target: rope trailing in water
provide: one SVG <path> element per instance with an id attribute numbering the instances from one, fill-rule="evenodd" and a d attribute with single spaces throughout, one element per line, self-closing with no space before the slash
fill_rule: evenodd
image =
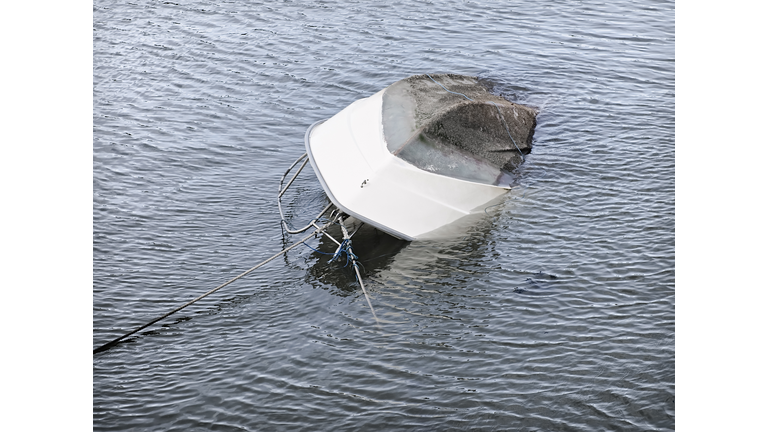
<path id="1" fill-rule="evenodd" d="M 116 345 L 124 339 L 177 312 L 213 293 L 248 274 L 301 244 L 321 231 L 324 231 L 335 222 L 330 222 L 325 225 L 317 228 L 314 232 L 255 266 L 232 279 L 207 292 L 158 318 L 157 318 L 142 326 L 99 347 L 93 350 L 93 354 L 107 350 Z"/>
<path id="2" fill-rule="evenodd" d="M 496 103 L 492 101 L 487 101 L 495 106 L 499 114 L 507 132 L 515 147 L 519 152 L 524 162 L 525 158 L 523 153 L 518 146 L 515 141 L 511 134 L 506 121 L 499 107 Z M 430 79 L 441 87 L 446 91 L 450 93 L 462 96 L 470 101 L 475 101 L 462 93 L 454 92 L 449 90 L 444 86 L 440 83 L 435 80 L 428 74 L 426 74 Z"/>
<path id="3" fill-rule="evenodd" d="M 342 248 L 347 255 L 347 259 L 352 261 L 352 265 L 354 269 L 359 283 L 378 327 L 380 327 L 380 323 L 376 315 L 371 302 L 364 285 L 359 269 L 359 265 L 357 262 L 358 257 L 352 252 L 351 243 L 351 237 L 349 234 L 340 217 L 339 218 L 339 222 L 343 235 L 343 241 L 336 253 L 339 254 Z M 334 259 L 338 256 L 334 256 Z"/>
<path id="4" fill-rule="evenodd" d="M 281 227 L 290 234 L 294 234 L 302 232 L 313 226 L 317 229 L 314 233 L 298 242 L 291 247 L 302 244 L 318 253 L 328 255 L 328 253 L 322 252 L 306 244 L 305 240 L 319 232 L 331 239 L 339 245 L 329 262 L 332 262 L 339 258 L 343 253 L 346 257 L 345 267 L 352 263 L 359 283 L 376 322 L 380 328 L 380 323 L 376 315 L 369 297 L 363 283 L 359 268 L 362 264 L 357 262 L 358 257 L 353 253 L 351 245 L 351 237 L 358 231 L 356 230 L 350 235 L 343 223 L 340 210 L 336 209 L 331 212 L 330 218 L 332 222 L 321 228 L 316 224 L 317 220 L 331 208 L 333 204 L 329 203 L 308 225 L 300 229 L 292 229 L 285 219 L 281 204 L 281 198 L 292 184 L 309 160 L 307 153 L 304 153 L 289 167 L 283 175 L 279 183 L 277 200 L 281 219 Z M 343 235 L 342 242 L 337 241 L 324 230 L 333 223 L 337 223 L 341 228 Z M 303 159 L 303 163 L 299 167 L 297 171 L 288 182 L 284 188 L 283 183 L 286 177 L 294 167 L 298 165 Z M 338 218 L 338 222 L 334 221 Z"/>

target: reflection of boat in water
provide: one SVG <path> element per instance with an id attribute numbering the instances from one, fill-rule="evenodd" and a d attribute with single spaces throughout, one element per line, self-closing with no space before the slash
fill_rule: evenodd
<path id="1" fill-rule="evenodd" d="M 429 237 L 430 233 L 482 209 L 490 202 L 507 192 L 513 179 L 511 173 L 530 151 L 536 113 L 532 108 L 510 102 L 492 94 L 476 78 L 457 75 L 417 75 L 397 82 L 370 97 L 356 101 L 330 119 L 313 124 L 307 131 L 305 141 L 308 158 L 329 199 L 341 211 L 400 239 L 411 240 Z"/>
<path id="2" fill-rule="evenodd" d="M 371 226 L 349 218 L 345 223 L 351 233 L 354 233 L 354 254 L 361 268 L 361 275 L 367 277 L 389 268 L 397 261 L 397 257 L 410 243 L 393 237 Z M 332 286 L 338 289 L 337 294 L 342 295 L 352 294 L 355 289 L 354 269 L 348 261 L 346 256 L 342 256 L 332 262 L 334 253 L 339 246 L 331 238 L 341 238 L 342 234 L 339 226 L 335 225 L 328 228 L 328 236 L 320 235 L 310 254 L 316 259 L 308 268 L 308 282 L 317 287 L 323 287 Z"/>

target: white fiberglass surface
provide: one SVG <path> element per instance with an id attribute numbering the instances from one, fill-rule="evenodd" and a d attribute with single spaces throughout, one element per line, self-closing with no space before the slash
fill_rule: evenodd
<path id="1" fill-rule="evenodd" d="M 412 240 L 440 227 L 466 216 L 476 207 L 504 193 L 505 189 L 433 174 L 394 156 L 387 150 L 381 130 L 382 91 L 370 97 L 357 101 L 330 119 L 311 128 L 305 139 L 311 163 L 326 192 L 334 203 L 348 213 L 399 238 Z"/>

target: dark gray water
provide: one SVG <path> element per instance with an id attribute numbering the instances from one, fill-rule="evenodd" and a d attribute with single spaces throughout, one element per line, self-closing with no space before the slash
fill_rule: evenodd
<path id="1" fill-rule="evenodd" d="M 529 3 L 469 2 L 278 2 L 264 5 L 236 2 L 139 2 L 94 4 L 93 303 L 94 347 L 135 328 L 231 278 L 296 240 L 282 235 L 275 200 L 277 182 L 287 166 L 302 153 L 305 128 L 400 79 L 417 73 L 446 72 L 482 76 L 507 98 L 540 108 L 533 149 L 507 199 L 460 236 L 439 241 L 406 243 L 369 231 L 354 242 L 381 326 L 377 328 L 352 272 L 308 248 L 298 249 L 93 360 L 93 417 L 95 430 L 669 430 L 675 425 L 674 118 L 674 3 L 646 1 Z M 298 224 L 325 204 L 325 195 L 310 169 L 286 201 Z M 332 246 L 314 239 L 311 245 L 326 251 Z"/>

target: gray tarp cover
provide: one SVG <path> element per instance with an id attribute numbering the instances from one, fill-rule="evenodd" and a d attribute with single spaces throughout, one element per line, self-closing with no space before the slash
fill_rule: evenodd
<path id="1" fill-rule="evenodd" d="M 383 97 L 383 129 L 388 148 L 393 154 L 422 169 L 444 175 L 476 182 L 505 186 L 513 180 L 510 174 L 523 160 L 522 154 L 528 154 L 531 149 L 537 111 L 533 108 L 513 103 L 493 94 L 475 77 L 450 74 L 414 75 L 394 83 L 385 90 Z"/>

